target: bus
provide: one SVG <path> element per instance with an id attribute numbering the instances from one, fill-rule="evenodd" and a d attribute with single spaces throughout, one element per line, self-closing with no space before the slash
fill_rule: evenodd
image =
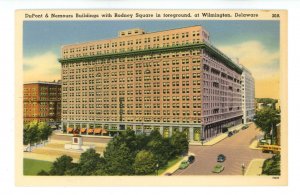
<path id="1" fill-rule="evenodd" d="M 262 145 L 261 148 L 262 148 L 262 152 L 264 153 L 268 153 L 279 154 L 281 149 L 281 147 L 277 145 Z"/>

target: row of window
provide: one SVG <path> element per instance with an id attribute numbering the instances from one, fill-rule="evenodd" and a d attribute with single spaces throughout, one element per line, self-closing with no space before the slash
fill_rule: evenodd
<path id="1" fill-rule="evenodd" d="M 79 47 L 75 48 L 65 49 L 63 51 L 64 54 L 79 52 L 84 51 L 92 51 L 96 49 L 104 49 L 112 47 L 112 48 L 120 46 L 120 47 L 125 46 L 131 46 L 135 44 L 137 45 L 140 44 L 144 43 L 159 42 L 160 40 L 164 41 L 168 41 L 171 39 L 173 40 L 178 39 L 182 39 L 189 38 L 189 32 L 185 32 L 187 33 L 181 33 L 181 37 L 179 33 L 174 34 L 150 37 L 143 38 L 139 38 L 134 40 L 120 41 L 114 41 L 116 42 L 109 41 L 105 43 L 100 43 L 93 45 Z M 200 33 L 199 32 L 191 34 L 194 37 L 199 37 Z M 125 35 L 124 31 L 122 35 Z"/>

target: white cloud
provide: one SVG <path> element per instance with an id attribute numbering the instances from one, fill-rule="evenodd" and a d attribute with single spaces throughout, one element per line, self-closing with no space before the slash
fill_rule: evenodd
<path id="1" fill-rule="evenodd" d="M 23 73 L 25 82 L 32 81 L 50 81 L 57 80 L 61 79 L 60 72 L 60 64 L 58 61 L 58 56 L 57 56 L 52 52 L 47 52 L 40 55 L 36 55 L 31 57 L 24 58 L 23 61 L 24 69 Z"/>
<path id="2" fill-rule="evenodd" d="M 248 41 L 232 45 L 227 45 L 219 46 L 218 48 L 232 59 L 238 58 L 240 63 L 249 68 L 255 78 L 263 78 L 271 76 L 274 76 L 274 74 L 279 74 L 279 51 L 271 51 L 266 48 L 261 42 L 252 40 L 254 41 Z"/>

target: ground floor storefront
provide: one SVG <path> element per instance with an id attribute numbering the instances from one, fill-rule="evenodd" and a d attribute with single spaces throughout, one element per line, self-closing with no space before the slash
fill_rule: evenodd
<path id="1" fill-rule="evenodd" d="M 63 127 L 63 131 L 67 133 L 89 134 L 96 135 L 105 135 L 112 136 L 126 130 L 133 130 L 136 134 L 140 134 L 144 133 L 149 135 L 151 131 L 156 130 L 160 132 L 163 137 L 170 137 L 175 131 L 184 132 L 187 137 L 189 141 L 198 142 L 207 140 L 227 131 L 229 127 L 241 124 L 242 122 L 242 116 L 233 118 L 205 125 L 200 124 L 178 123 L 144 123 L 136 122 L 138 123 L 130 122 L 101 122 L 95 121 L 91 122 L 83 121 L 63 121 L 61 126 Z"/>

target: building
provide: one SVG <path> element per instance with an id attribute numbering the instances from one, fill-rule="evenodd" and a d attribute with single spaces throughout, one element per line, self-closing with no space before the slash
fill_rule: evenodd
<path id="1" fill-rule="evenodd" d="M 23 112 L 23 116 L 24 124 L 32 121 L 45 122 L 49 123 L 51 125 L 61 125 L 61 82 L 43 82 L 37 81 L 39 82 L 34 82 L 24 83 L 23 92 L 23 105 L 24 107 Z"/>
<path id="2" fill-rule="evenodd" d="M 152 129 L 157 129 L 165 136 L 169 136 L 175 131 L 184 131 L 191 141 L 198 141 L 214 137 L 224 131 L 229 127 L 242 123 L 242 98 L 241 93 L 242 69 L 224 54 L 211 45 L 208 32 L 201 26 L 192 26 L 184 28 L 148 33 L 141 29 L 132 29 L 121 31 L 116 38 L 62 46 L 60 62 L 62 69 L 62 126 L 66 129 L 74 129 L 85 128 L 89 129 L 98 128 L 106 129 L 110 132 L 131 129 L 137 132 L 149 133 Z"/>
<path id="3" fill-rule="evenodd" d="M 242 99 L 243 119 L 243 123 L 245 124 L 248 122 L 253 120 L 255 113 L 256 108 L 255 95 L 255 82 L 254 78 L 251 73 L 246 67 L 242 66 L 243 71 L 242 76 Z"/>

